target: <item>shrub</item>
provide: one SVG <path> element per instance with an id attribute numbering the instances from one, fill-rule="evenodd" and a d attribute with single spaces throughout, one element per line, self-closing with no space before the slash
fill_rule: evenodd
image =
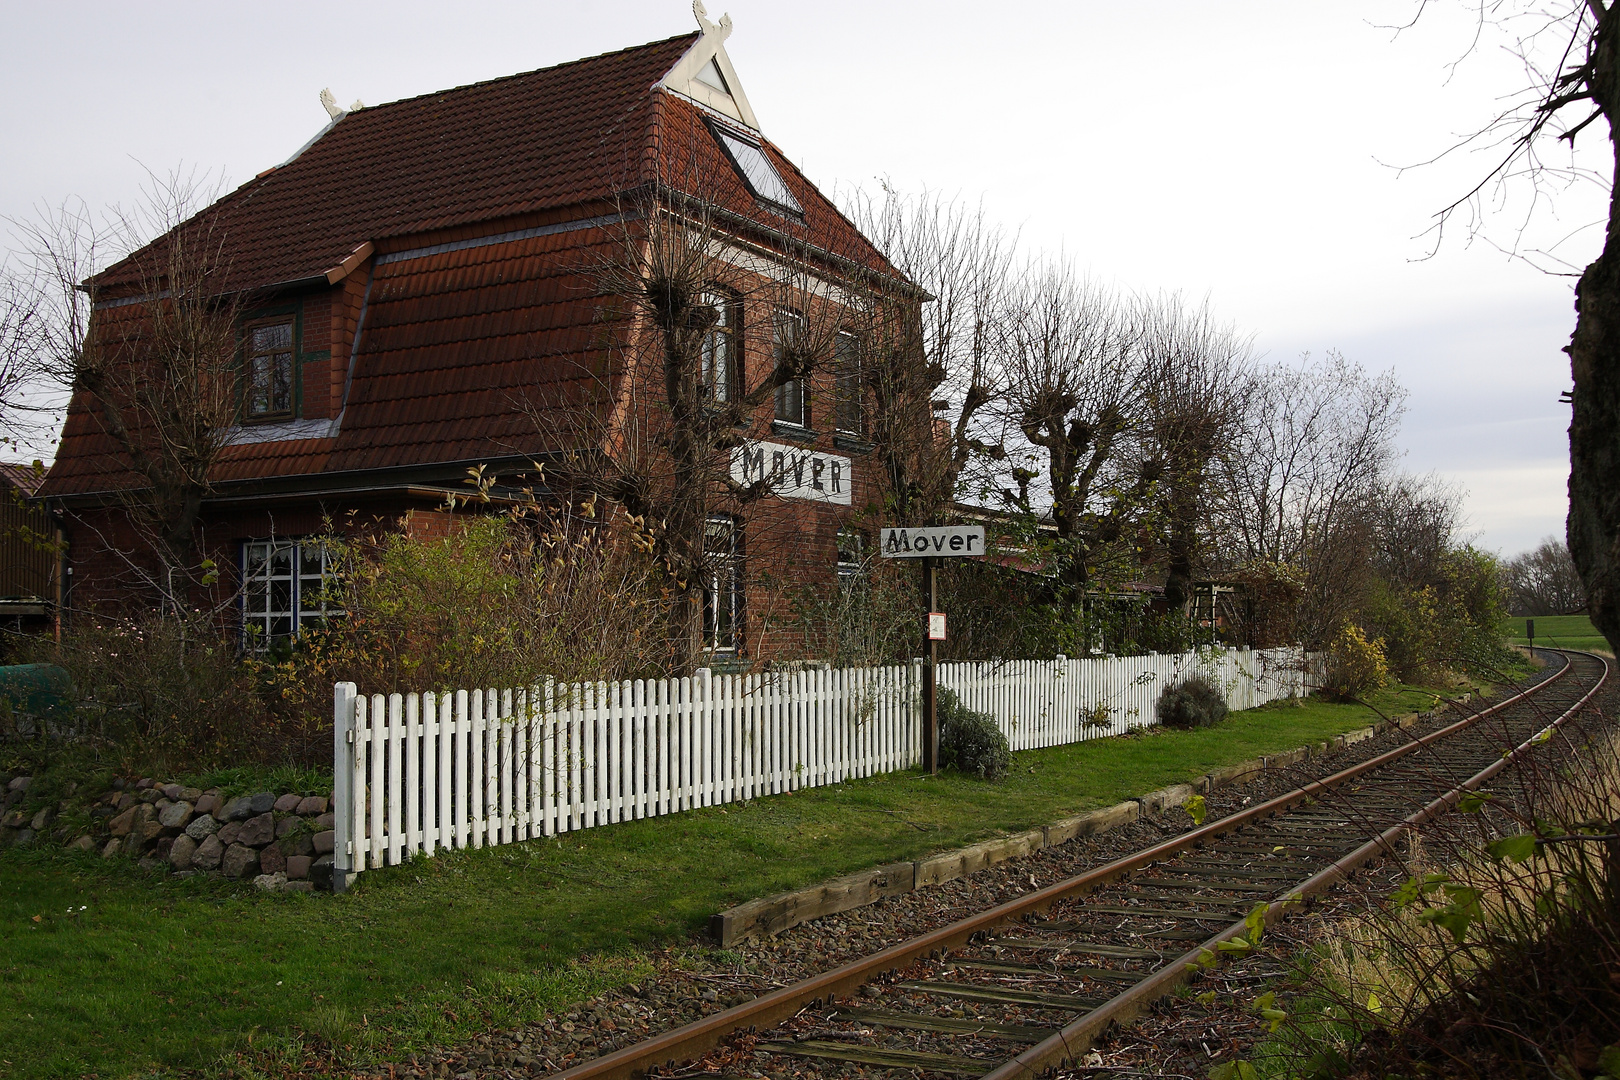
<path id="1" fill-rule="evenodd" d="M 1380 639 L 1369 640 L 1359 628 L 1346 622 L 1340 629 L 1331 643 L 1324 667 L 1324 675 L 1321 689 L 1330 696 L 1343 700 L 1355 699 L 1370 690 L 1383 686 L 1388 680 L 1388 669 L 1383 645 Z"/>
<path id="2" fill-rule="evenodd" d="M 45 638 L 34 643 L 35 659 L 53 661 L 72 679 L 52 726 L 61 736 L 126 769 L 167 774 L 222 765 L 308 763 L 330 758 L 330 718 L 278 715 L 265 706 L 254 665 L 241 661 L 235 646 L 207 614 L 153 614 L 106 620 L 83 614 L 65 631 L 59 647 Z"/>
<path id="3" fill-rule="evenodd" d="M 940 764 L 965 773 L 973 773 L 988 781 L 998 779 L 1008 771 L 1012 759 L 1007 739 L 992 715 L 966 708 L 954 692 L 940 687 L 937 691 L 937 713 L 939 724 Z"/>
<path id="4" fill-rule="evenodd" d="M 670 670 L 670 638 L 656 569 L 635 546 L 632 531 L 621 522 L 570 531 L 536 513 L 504 516 L 460 514 L 442 537 L 389 531 L 363 540 L 329 539 L 328 552 L 341 568 L 337 604 L 348 614 L 304 636 L 289 656 L 268 658 L 259 667 L 275 709 L 293 714 L 330 717 L 332 682 L 353 680 L 364 693 L 408 692 L 453 687 L 518 686 L 553 678 L 561 682 L 661 676 Z"/>
<path id="5" fill-rule="evenodd" d="M 1167 727 L 1186 729 L 1213 726 L 1225 718 L 1229 711 L 1223 691 L 1204 675 L 1195 674 L 1165 688 L 1156 705 L 1156 715 L 1160 724 Z"/>

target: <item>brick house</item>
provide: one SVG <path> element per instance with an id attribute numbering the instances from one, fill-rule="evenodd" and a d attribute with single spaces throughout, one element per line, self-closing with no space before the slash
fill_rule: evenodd
<path id="1" fill-rule="evenodd" d="M 716 315 L 704 347 L 708 392 L 720 399 L 756 382 L 796 320 L 837 315 L 841 283 L 854 274 L 907 286 L 877 251 L 762 133 L 724 48 L 730 18 L 712 24 L 696 4 L 701 30 L 665 41 L 378 106 L 340 110 L 323 94 L 332 122 L 286 163 L 261 173 L 204 212 L 227 252 L 229 291 L 242 299 L 238 352 L 240 406 L 197 518 L 198 547 L 227 570 L 218 589 L 233 589 L 244 626 L 276 638 L 326 614 L 317 600 L 325 559 L 315 538 L 330 522 L 348 530 L 383 525 L 429 534 L 447 528 L 446 493 L 464 491 L 468 470 L 483 465 L 500 489 L 518 473 L 567 449 L 535 416 L 588 395 L 584 385 L 644 329 L 605 286 L 601 268 L 637 238 L 649 205 L 702 205 L 733 274 L 757 277 L 789 262 L 819 297 L 813 314 L 764 300 L 765 290 L 716 291 Z M 769 497 L 709 518 L 720 567 L 708 584 L 705 647 L 718 654 L 767 658 L 797 646 L 783 603 L 784 584 L 831 587 L 862 550 L 852 519 L 882 501 L 867 423 L 871 397 L 859 378 L 860 341 L 839 334 L 832 361 L 776 391 L 749 416 L 731 467 L 741 481 L 771 476 Z M 128 584 L 139 544 L 118 500 L 140 484 L 90 398 L 79 394 L 70 407 L 58 454 L 41 491 L 67 530 L 68 609 L 141 601 Z M 92 334 L 114 335 L 146 300 L 114 268 L 98 278 Z M 623 407 L 613 383 L 607 409 Z"/>

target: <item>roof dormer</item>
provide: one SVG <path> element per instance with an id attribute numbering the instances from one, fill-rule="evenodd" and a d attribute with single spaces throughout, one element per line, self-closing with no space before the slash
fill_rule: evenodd
<path id="1" fill-rule="evenodd" d="M 693 11 L 702 31 L 701 36 L 657 85 L 686 97 L 755 131 L 759 131 L 758 123 L 724 47 L 724 42 L 733 29 L 729 13 L 717 23 L 709 21 L 703 0 L 694 0 Z"/>

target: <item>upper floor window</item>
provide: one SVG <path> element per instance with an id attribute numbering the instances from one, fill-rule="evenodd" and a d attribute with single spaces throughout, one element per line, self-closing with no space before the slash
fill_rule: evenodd
<path id="1" fill-rule="evenodd" d="M 842 433 L 858 436 L 864 435 L 864 396 L 860 344 L 859 339 L 851 333 L 841 332 L 836 336 L 834 361 L 836 381 L 836 397 L 835 418 L 836 430 Z"/>
<path id="2" fill-rule="evenodd" d="M 704 294 L 703 303 L 714 310 L 714 321 L 703 342 L 702 353 L 701 387 L 704 400 L 716 403 L 728 402 L 735 399 L 741 377 L 741 354 L 739 346 L 740 306 L 735 296 L 725 292 L 715 291 Z"/>
<path id="3" fill-rule="evenodd" d="M 243 546 L 243 624 L 245 648 L 255 652 L 264 652 L 279 642 L 296 637 L 304 628 L 343 614 L 330 589 L 334 582 L 333 559 L 326 546 L 318 541 L 267 540 L 246 542 Z"/>
<path id="4" fill-rule="evenodd" d="M 287 416 L 293 412 L 294 337 L 292 320 L 288 320 L 251 326 L 247 332 L 245 415 L 248 419 Z"/>
<path id="5" fill-rule="evenodd" d="M 807 428 L 811 425 L 809 397 L 805 379 L 798 378 L 779 385 L 776 390 L 775 419 L 780 422 Z M 773 338 L 773 360 L 779 367 L 790 350 L 797 347 L 804 338 L 804 316 L 788 308 L 779 308 L 775 315 Z"/>

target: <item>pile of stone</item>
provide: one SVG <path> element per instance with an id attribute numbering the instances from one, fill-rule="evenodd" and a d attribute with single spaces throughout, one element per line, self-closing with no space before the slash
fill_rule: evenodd
<path id="1" fill-rule="evenodd" d="M 69 847 L 100 852 L 104 858 L 131 857 L 152 868 L 166 865 L 179 875 L 207 874 L 236 879 L 252 878 L 262 888 L 296 892 L 330 887 L 334 828 L 329 796 L 267 792 L 228 798 L 217 789 L 204 790 L 144 778 L 137 781 L 115 781 L 115 789 L 96 798 L 89 812 L 91 826 L 66 843 Z M 46 806 L 24 821 L 23 811 L 12 811 L 0 823 L 18 830 L 14 842 L 25 843 L 44 832 L 55 818 L 52 808 Z M 9 782 L 7 802 L 20 802 L 32 778 L 16 777 Z"/>

